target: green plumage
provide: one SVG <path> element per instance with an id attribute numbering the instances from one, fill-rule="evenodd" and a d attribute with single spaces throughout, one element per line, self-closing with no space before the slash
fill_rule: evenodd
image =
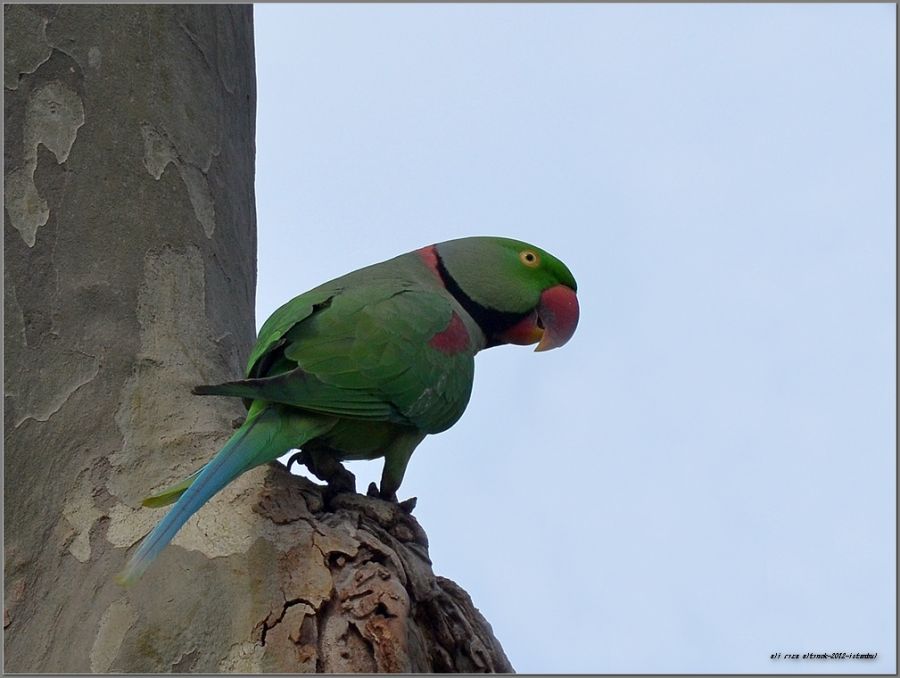
<path id="1" fill-rule="evenodd" d="M 428 347 L 428 341 L 448 325 L 456 303 L 441 289 L 414 288 L 410 282 L 399 277 L 396 283 L 378 282 L 365 286 L 351 286 L 324 296 L 318 289 L 294 299 L 289 305 L 303 314 L 289 327 L 269 321 L 261 330 L 258 346 L 265 343 L 269 350 L 254 353 L 247 369 L 250 379 L 199 389 L 203 393 L 267 399 L 326 414 L 407 425 L 431 434 L 445 430 L 460 417 L 468 401 L 474 372 L 473 356 L 484 342 L 476 325 L 471 324 L 471 335 L 477 336 L 468 350 L 450 356 Z M 409 262 L 395 261 L 394 270 L 425 268 L 414 259 Z M 445 385 L 439 392 L 427 387 L 439 382 Z M 272 318 L 280 320 L 281 308 Z"/>
<path id="2" fill-rule="evenodd" d="M 194 388 L 196 394 L 241 397 L 250 408 L 247 420 L 215 459 L 187 479 L 143 501 L 145 506 L 164 506 L 177 500 L 176 505 L 140 548 L 122 575 L 125 582 L 136 578 L 193 512 L 220 488 L 251 467 L 274 460 L 293 448 L 302 448 L 302 460 L 319 477 L 340 489 L 352 489 L 352 476 L 340 466 L 340 460 L 386 458 L 379 494 L 394 499 L 412 452 L 426 435 L 444 431 L 458 420 L 468 404 L 474 376 L 474 355 L 486 346 L 509 342 L 531 343 L 550 330 L 540 318 L 567 318 L 562 338 L 548 347 L 566 342 L 578 320 L 573 277 L 554 257 L 523 242 L 497 238 L 469 238 L 420 249 L 343 276 L 292 299 L 274 312 L 262 327 L 242 380 Z"/>

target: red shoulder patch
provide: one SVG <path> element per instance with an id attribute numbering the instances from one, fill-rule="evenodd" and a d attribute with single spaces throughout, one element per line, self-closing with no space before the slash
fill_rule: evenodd
<path id="1" fill-rule="evenodd" d="M 429 341 L 429 345 L 439 351 L 446 354 L 452 355 L 470 348 L 470 338 L 464 323 L 454 310 L 447 328 L 436 334 Z"/>
<path id="2" fill-rule="evenodd" d="M 436 277 L 443 283 L 438 267 L 438 257 L 436 252 L 435 245 L 432 245 L 421 248 L 416 251 L 429 269 L 433 272 Z"/>

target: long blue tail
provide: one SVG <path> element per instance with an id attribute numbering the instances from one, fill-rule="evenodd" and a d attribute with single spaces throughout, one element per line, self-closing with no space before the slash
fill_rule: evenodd
<path id="1" fill-rule="evenodd" d="M 220 451 L 204 468 L 163 519 L 144 540 L 117 578 L 121 585 L 130 585 L 140 577 L 188 519 L 215 494 L 241 474 L 257 466 L 275 459 L 294 447 L 298 447 L 330 427 L 330 422 L 320 417 L 311 417 L 285 412 L 283 408 L 257 400 L 251 407 L 246 420 Z"/>

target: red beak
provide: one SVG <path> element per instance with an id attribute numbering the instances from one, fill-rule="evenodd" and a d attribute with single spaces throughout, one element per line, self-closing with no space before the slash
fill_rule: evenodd
<path id="1" fill-rule="evenodd" d="M 559 284 L 544 291 L 535 310 L 515 325 L 504 332 L 501 338 L 504 342 L 523 345 L 538 343 L 535 351 L 545 351 L 564 345 L 574 333 L 579 319 L 579 308 L 576 293 L 569 287 Z"/>
<path id="2" fill-rule="evenodd" d="M 544 331 L 535 351 L 544 351 L 562 346 L 571 338 L 575 331 L 579 320 L 579 306 L 576 294 L 571 288 L 560 284 L 546 290 L 542 293 L 537 311 L 538 321 L 544 327 Z"/>

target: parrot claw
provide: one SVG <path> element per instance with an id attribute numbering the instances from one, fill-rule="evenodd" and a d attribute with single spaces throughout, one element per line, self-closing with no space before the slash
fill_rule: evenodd
<path id="1" fill-rule="evenodd" d="M 237 417 L 232 419 L 231 424 L 233 429 L 239 429 L 246 421 L 246 417 Z"/>
<path id="2" fill-rule="evenodd" d="M 289 472 L 293 464 L 297 463 L 305 465 L 304 454 L 301 450 L 295 453 L 287 460 L 286 465 Z"/>
<path id="3" fill-rule="evenodd" d="M 370 482 L 369 486 L 368 486 L 366 495 L 369 497 L 376 498 L 389 502 L 398 503 L 396 493 L 391 493 L 390 495 L 386 495 L 380 491 L 376 483 Z"/>
<path id="4" fill-rule="evenodd" d="M 400 502 L 397 498 L 395 493 L 388 497 L 384 497 L 374 482 L 370 482 L 366 494 L 368 497 L 377 498 L 397 504 L 399 508 L 407 514 L 411 514 L 417 503 L 417 497 L 413 497 Z"/>

